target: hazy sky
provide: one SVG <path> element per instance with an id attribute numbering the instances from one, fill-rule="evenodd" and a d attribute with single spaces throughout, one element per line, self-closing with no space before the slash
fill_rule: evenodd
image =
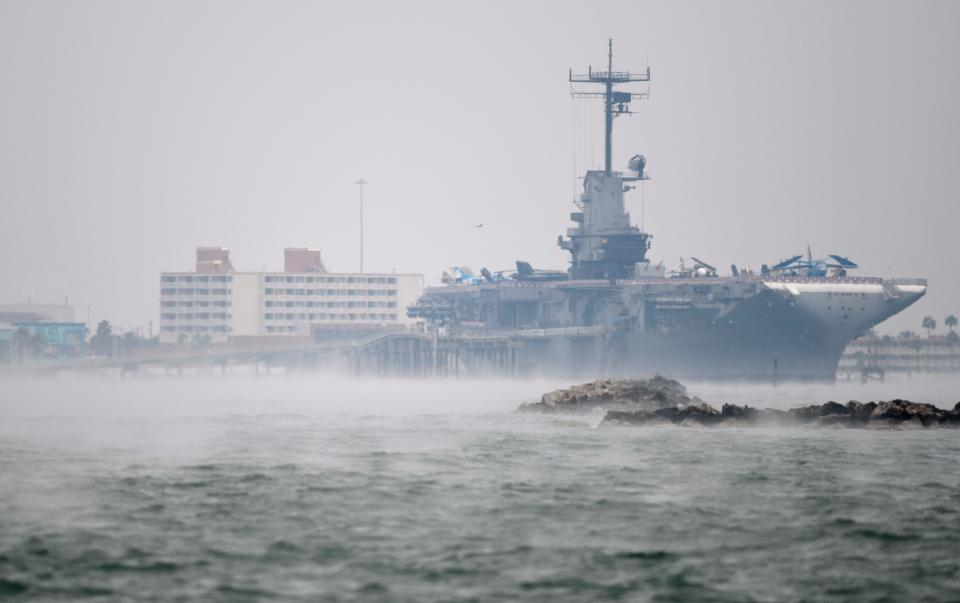
<path id="1" fill-rule="evenodd" d="M 449 264 L 504 269 L 523 258 L 541 267 L 565 268 L 567 258 L 554 241 L 568 226 L 576 173 L 601 160 L 600 106 L 570 99 L 566 70 L 604 65 L 607 37 L 615 39 L 615 68 L 653 68 L 652 95 L 635 116 L 617 120 L 614 165 L 622 168 L 633 153 L 645 153 L 653 180 L 645 186 L 645 226 L 654 236 L 650 257 L 674 267 L 681 256 L 696 255 L 719 266 L 770 263 L 812 246 L 815 256 L 838 252 L 862 264 L 862 275 L 923 276 L 931 280 L 928 296 L 883 329 L 919 328 L 922 315 L 960 314 L 960 281 L 955 277 L 960 190 L 960 69 L 960 3 L 952 2 L 311 2 L 0 1 L 0 302 L 71 300 L 80 319 L 105 317 L 128 329 L 157 319 L 160 270 L 192 270 L 195 245 L 227 245 L 238 270 L 281 269 L 283 246 L 318 246 L 331 270 L 356 270 L 359 264 L 356 178 L 366 177 L 366 270 L 423 272 L 432 283 Z M 639 190 L 628 201 L 636 222 L 640 220 Z"/>

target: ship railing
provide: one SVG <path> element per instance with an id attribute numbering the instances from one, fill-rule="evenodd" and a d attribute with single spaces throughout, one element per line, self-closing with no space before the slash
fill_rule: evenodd
<path id="1" fill-rule="evenodd" d="M 618 286 L 629 286 L 656 283 L 685 284 L 708 284 L 721 281 L 754 282 L 814 283 L 876 284 L 913 285 L 927 285 L 926 279 L 918 278 L 903 278 L 885 279 L 881 277 L 864 276 L 820 277 L 777 275 L 742 275 L 734 277 L 675 277 L 632 279 L 625 279 L 613 281 L 601 280 L 507 281 L 474 285 L 463 284 L 428 287 L 432 291 L 464 291 L 493 285 L 499 288 L 543 288 L 547 287 L 568 288 L 588 288 Z"/>
<path id="2" fill-rule="evenodd" d="M 826 277 L 792 276 L 763 276 L 762 281 L 767 282 L 802 283 L 834 283 L 857 284 L 882 284 L 885 280 L 880 277 L 846 276 L 847 277 Z"/>

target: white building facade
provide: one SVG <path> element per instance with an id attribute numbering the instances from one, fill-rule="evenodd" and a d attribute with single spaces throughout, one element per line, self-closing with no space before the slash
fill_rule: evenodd
<path id="1" fill-rule="evenodd" d="M 406 315 L 406 308 L 416 301 L 423 289 L 423 275 L 364 273 L 333 274 L 323 271 L 322 265 L 309 272 L 234 272 L 225 251 L 221 250 L 225 261 L 218 263 L 213 272 L 200 272 L 211 262 L 200 263 L 202 249 L 198 249 L 198 272 L 163 272 L 160 277 L 160 340 L 164 343 L 192 341 L 202 338 L 214 342 L 225 342 L 234 337 L 309 336 L 313 325 L 361 326 L 368 328 L 378 325 L 394 327 L 415 322 Z M 315 250 L 287 250 L 287 268 L 303 265 L 290 260 L 290 251 L 320 254 Z M 217 248 L 202 248 L 205 255 Z"/>

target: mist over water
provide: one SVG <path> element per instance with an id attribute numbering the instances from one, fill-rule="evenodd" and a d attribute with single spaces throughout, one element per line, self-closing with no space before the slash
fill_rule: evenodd
<path id="1" fill-rule="evenodd" d="M 16 600 L 98 598 L 105 600 L 597 600 L 946 600 L 960 590 L 960 441 L 955 430 L 883 432 L 857 430 L 592 427 L 597 418 L 513 414 L 516 406 L 573 381 L 355 381 L 315 377 L 118 379 L 0 380 L 0 595 Z M 761 385 L 690 383 L 688 389 L 716 406 L 725 402 L 783 408 L 832 400 L 909 398 L 951 408 L 960 396 L 960 379 L 919 377 L 871 383 Z"/>

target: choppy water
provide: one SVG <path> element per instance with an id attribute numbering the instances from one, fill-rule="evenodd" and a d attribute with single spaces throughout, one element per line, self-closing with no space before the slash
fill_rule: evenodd
<path id="1" fill-rule="evenodd" d="M 591 427 L 591 420 L 510 414 L 517 404 L 557 384 L 477 382 L 355 384 L 311 379 L 0 382 L 0 597 L 26 600 L 431 601 L 492 600 L 887 601 L 960 600 L 960 431 L 892 432 L 806 430 Z M 958 381 L 912 381 L 886 385 L 786 388 L 695 385 L 690 389 L 708 399 L 784 407 L 833 399 L 909 396 L 953 407 Z"/>

